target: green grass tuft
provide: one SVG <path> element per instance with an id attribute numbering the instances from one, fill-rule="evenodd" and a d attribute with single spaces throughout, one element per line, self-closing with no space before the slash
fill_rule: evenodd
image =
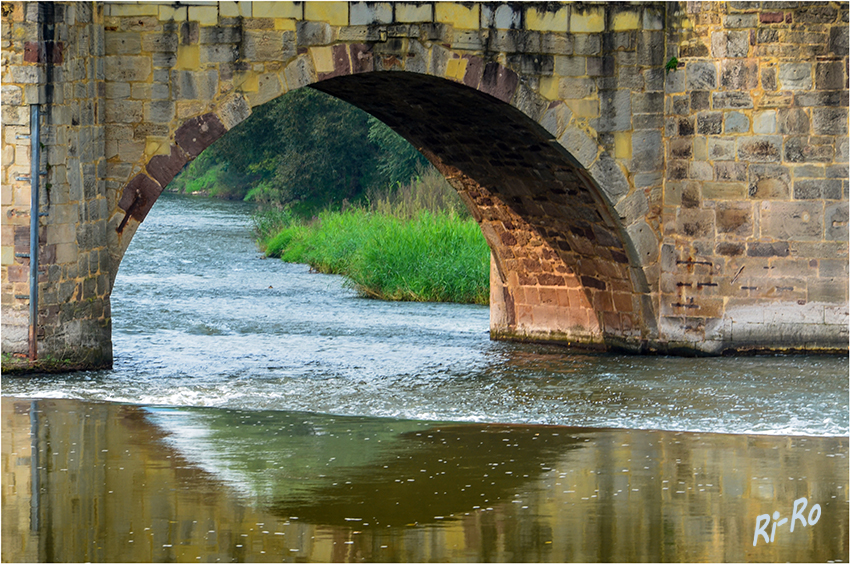
<path id="1" fill-rule="evenodd" d="M 277 234 L 265 240 L 265 251 L 268 256 L 279 257 L 288 262 L 304 263 L 321 272 L 345 275 L 362 294 L 381 299 L 400 301 L 425 301 L 487 304 L 489 300 L 489 249 L 477 224 L 472 218 L 461 218 L 456 213 L 423 211 L 407 219 L 384 213 L 372 213 L 359 207 L 341 212 L 324 212 L 317 218 L 309 222 L 298 221 L 290 216 Z"/>

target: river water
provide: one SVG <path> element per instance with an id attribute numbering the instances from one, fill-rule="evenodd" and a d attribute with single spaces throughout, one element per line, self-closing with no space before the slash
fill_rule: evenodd
<path id="1" fill-rule="evenodd" d="M 558 347 L 489 341 L 487 307 L 446 304 L 387 303 L 361 298 L 342 278 L 311 273 L 308 267 L 263 259 L 250 239 L 248 205 L 163 195 L 138 231 L 121 265 L 112 298 L 115 369 L 88 373 L 3 378 L 3 486 L 2 555 L 4 561 L 552 561 L 805 560 L 848 559 L 848 360 L 842 356 L 789 356 L 702 359 L 575 354 Z M 757 533 L 757 519 L 775 512 L 790 521 L 778 525 L 771 543 Z M 811 521 L 790 531 L 794 502 L 804 498 Z"/>

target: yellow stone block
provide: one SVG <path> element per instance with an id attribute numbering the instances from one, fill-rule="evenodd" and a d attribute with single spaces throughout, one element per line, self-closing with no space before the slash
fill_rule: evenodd
<path id="1" fill-rule="evenodd" d="M 599 116 L 599 107 L 598 100 L 580 99 L 582 100 L 568 99 L 565 102 L 577 118 L 594 118 Z"/>
<path id="2" fill-rule="evenodd" d="M 405 3 L 399 2 L 395 4 L 395 18 L 398 23 L 432 22 L 433 17 L 433 5 L 424 3 Z"/>
<path id="3" fill-rule="evenodd" d="M 240 1 L 238 2 L 219 2 L 220 15 L 224 17 L 252 17 L 252 2 Z"/>
<path id="4" fill-rule="evenodd" d="M 570 22 L 570 31 L 574 33 L 592 33 L 605 31 L 605 24 L 604 9 L 601 7 L 588 7 L 583 11 L 574 9 L 571 15 Z"/>
<path id="5" fill-rule="evenodd" d="M 148 136 L 146 139 L 145 153 L 148 158 L 158 155 L 170 155 L 170 143 L 168 138 Z"/>
<path id="6" fill-rule="evenodd" d="M 450 24 L 459 29 L 476 29 L 480 28 L 480 5 L 475 3 L 467 7 L 459 3 L 449 2 L 438 2 L 434 4 L 435 16 L 435 21 L 438 23 Z"/>
<path id="7" fill-rule="evenodd" d="M 615 15 L 612 24 L 613 31 L 637 30 L 641 28 L 641 17 L 639 12 L 620 12 Z"/>
<path id="8" fill-rule="evenodd" d="M 563 32 L 567 31 L 569 11 L 569 7 L 564 6 L 556 10 L 549 11 L 532 7 L 526 11 L 526 29 L 534 31 L 542 31 Z"/>
<path id="9" fill-rule="evenodd" d="M 274 21 L 274 29 L 278 31 L 295 31 L 296 29 L 295 20 L 288 18 L 276 18 Z"/>
<path id="10" fill-rule="evenodd" d="M 540 80 L 539 93 L 544 97 L 550 100 L 555 100 L 559 99 L 559 85 L 560 81 L 559 77 L 542 77 Z"/>
<path id="11" fill-rule="evenodd" d="M 0 252 L 0 264 L 5 265 L 9 265 L 14 264 L 14 247 L 10 246 L 3 246 Z"/>
<path id="12" fill-rule="evenodd" d="M 468 62 L 467 59 L 455 58 L 457 59 L 451 59 L 447 62 L 446 77 L 460 81 L 464 78 Z"/>
<path id="13" fill-rule="evenodd" d="M 286 1 L 276 2 L 261 1 L 253 3 L 253 13 L 254 17 L 271 18 L 292 18 L 300 20 L 303 14 L 301 3 Z"/>
<path id="14" fill-rule="evenodd" d="M 107 13 L 104 15 L 121 17 L 122 16 L 158 16 L 159 10 L 159 5 L 152 3 L 140 3 L 131 4 L 129 3 L 115 4 L 107 3 L 106 6 Z"/>
<path id="15" fill-rule="evenodd" d="M 182 45 L 178 46 L 177 59 L 174 67 L 179 70 L 197 70 L 200 65 L 200 54 L 198 45 Z"/>
<path id="16" fill-rule="evenodd" d="M 259 89 L 259 75 L 252 73 L 237 76 L 234 80 L 234 83 L 240 91 L 247 92 L 257 92 Z"/>
<path id="17" fill-rule="evenodd" d="M 216 25 L 218 22 L 218 8 L 215 6 L 189 6 L 188 11 L 188 16 L 190 21 L 196 21 L 201 25 Z"/>
<path id="18" fill-rule="evenodd" d="M 335 26 L 344 26 L 348 25 L 348 3 L 335 1 L 325 2 L 310 1 L 305 3 L 304 8 L 304 16 L 306 20 L 313 21 L 320 21 L 328 23 Z"/>
<path id="19" fill-rule="evenodd" d="M 188 18 L 188 10 L 186 6 L 181 6 L 175 7 L 171 5 L 165 5 L 167 6 L 160 5 L 159 8 L 158 19 L 161 21 L 186 21 Z"/>
<path id="20" fill-rule="evenodd" d="M 324 47 L 315 47 L 309 49 L 314 62 L 314 66 L 317 73 L 329 73 L 334 71 L 334 63 L 332 50 L 330 46 L 326 46 Z"/>
<path id="21" fill-rule="evenodd" d="M 632 158 L 632 153 L 631 132 L 614 132 L 615 158 L 619 159 L 628 160 Z"/>

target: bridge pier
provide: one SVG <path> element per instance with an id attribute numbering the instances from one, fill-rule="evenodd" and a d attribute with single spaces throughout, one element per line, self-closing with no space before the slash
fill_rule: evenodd
<path id="1" fill-rule="evenodd" d="M 110 294 L 123 253 L 159 194 L 184 165 L 264 103 L 297 88 L 315 87 L 362 107 L 406 137 L 442 171 L 472 209 L 492 250 L 492 331 L 493 337 L 565 343 L 600 349 L 701 354 L 758 351 L 848 351 L 848 5 L 834 2 L 771 5 L 767 3 L 381 3 L 245 2 L 193 3 L 9 2 L 3 4 L 2 189 L 2 352 L 26 352 L 29 185 L 16 179 L 29 174 L 29 106 L 38 103 L 44 112 L 41 166 L 46 172 L 39 232 L 39 353 L 72 366 L 103 367 L 112 364 Z"/>

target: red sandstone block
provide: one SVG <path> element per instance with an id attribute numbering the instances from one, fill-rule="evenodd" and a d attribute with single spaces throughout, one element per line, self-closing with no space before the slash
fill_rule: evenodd
<path id="1" fill-rule="evenodd" d="M 558 295 L 558 290 L 554 288 L 539 288 L 539 303 L 546 305 L 553 305 L 557 306 L 559 304 Z"/>
<path id="2" fill-rule="evenodd" d="M 603 322 L 606 329 L 608 331 L 619 333 L 621 329 L 620 317 L 617 313 L 611 312 L 604 312 L 603 317 Z"/>
<path id="3" fill-rule="evenodd" d="M 558 289 L 558 305 L 563 308 L 568 308 L 571 306 L 570 293 L 571 291 L 565 288 L 561 289 Z"/>
<path id="4" fill-rule="evenodd" d="M 564 286 L 565 282 L 564 277 L 557 275 L 553 274 L 543 273 L 537 277 L 539 281 L 540 285 L 549 286 Z"/>
<path id="5" fill-rule="evenodd" d="M 7 266 L 7 270 L 8 282 L 26 282 L 28 279 L 29 268 L 30 267 L 16 264 Z"/>
<path id="6" fill-rule="evenodd" d="M 773 23 L 782 23 L 784 19 L 784 14 L 780 12 L 768 12 L 764 13 L 759 13 L 759 19 L 760 23 L 766 24 Z"/>
<path id="7" fill-rule="evenodd" d="M 596 310 L 606 312 L 613 312 L 614 310 L 613 302 L 610 291 L 598 291 L 593 293 L 593 305 Z"/>
<path id="8" fill-rule="evenodd" d="M 631 294 L 619 292 L 615 292 L 613 295 L 613 300 L 616 311 L 621 312 L 633 312 L 632 302 L 632 298 Z"/>

